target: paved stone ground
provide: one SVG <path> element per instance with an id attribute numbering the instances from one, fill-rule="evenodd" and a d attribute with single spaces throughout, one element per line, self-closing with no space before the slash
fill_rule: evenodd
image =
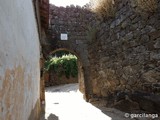
<path id="1" fill-rule="evenodd" d="M 83 99 L 82 95 L 78 90 L 78 84 L 66 84 L 68 85 L 63 85 L 54 87 L 50 87 L 46 88 L 46 93 L 45 91 L 46 99 L 46 112 L 44 118 L 40 119 L 43 120 L 129 120 L 132 118 L 126 118 L 124 115 L 126 114 L 122 112 L 113 108 L 99 107 L 98 108 L 89 103 L 85 102 Z M 152 119 L 148 119 L 145 118 L 140 120 L 150 120 Z M 134 120 L 136 119 L 131 119 Z M 136 120 L 138 120 L 137 118 Z"/>

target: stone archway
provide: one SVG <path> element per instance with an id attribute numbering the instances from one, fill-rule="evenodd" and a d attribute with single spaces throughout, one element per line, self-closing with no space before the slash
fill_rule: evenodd
<path id="1" fill-rule="evenodd" d="M 83 93 L 84 97 L 85 98 L 86 98 L 86 94 L 87 94 L 85 89 L 86 87 L 86 85 L 84 81 L 85 80 L 84 77 L 84 72 L 83 67 L 84 69 L 83 65 L 84 66 L 80 57 L 77 53 L 73 51 L 66 48 L 59 48 L 55 50 L 54 50 L 49 53 L 49 55 L 56 53 L 58 51 L 67 51 L 71 53 L 77 57 L 78 72 L 78 76 L 79 90 Z"/>
<path id="2" fill-rule="evenodd" d="M 78 17 L 74 16 L 75 21 L 77 19 L 77 22 L 69 27 L 65 26 L 67 24 L 68 24 L 65 19 L 62 20 L 62 24 L 61 21 L 59 24 L 60 19 L 64 17 L 65 18 L 63 15 L 58 17 L 58 19 L 57 20 L 53 19 L 60 14 L 55 12 L 61 10 L 61 9 L 54 6 L 51 6 L 50 8 L 50 12 L 54 11 L 55 14 L 50 14 L 51 18 L 50 19 L 50 27 L 47 34 L 44 38 L 45 38 L 44 41 L 41 42 L 42 46 L 43 53 L 45 60 L 49 54 L 57 51 L 58 50 L 65 50 L 69 51 L 77 56 L 81 62 L 79 62 L 79 63 L 81 67 L 79 71 L 82 71 L 82 75 L 81 73 L 80 75 L 84 76 L 84 82 L 85 88 L 84 97 L 86 100 L 87 102 L 93 95 L 93 85 L 91 77 L 91 68 L 89 56 L 89 46 L 90 42 L 88 40 L 88 35 L 87 37 L 88 32 L 88 28 L 90 25 L 88 26 L 86 22 L 89 19 L 87 18 L 83 19 L 79 19 Z M 91 18 L 93 18 L 93 14 L 90 13 L 87 9 L 83 9 L 75 8 L 74 7 L 70 9 L 72 9 L 76 11 L 78 10 L 79 11 L 79 15 L 83 18 L 87 13 L 90 17 Z M 67 36 L 67 40 L 62 40 L 61 37 L 62 34 L 66 34 Z M 63 11 L 64 10 L 64 14 L 68 9 L 68 8 L 62 10 Z M 72 17 L 70 18 L 69 16 L 68 20 L 72 19 Z M 78 27 L 77 25 L 80 25 L 81 23 L 82 25 Z M 69 12 L 70 13 L 65 13 L 68 15 L 71 13 Z M 61 28 L 66 28 L 64 29 Z"/>

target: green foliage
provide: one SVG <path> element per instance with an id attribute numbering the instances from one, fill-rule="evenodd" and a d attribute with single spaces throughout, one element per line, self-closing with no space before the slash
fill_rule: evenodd
<path id="1" fill-rule="evenodd" d="M 60 78 L 63 74 L 64 75 L 68 78 L 70 78 L 70 76 L 75 77 L 77 77 L 78 73 L 77 61 L 77 57 L 71 54 L 67 54 L 69 55 L 64 55 L 61 57 L 54 57 L 45 62 L 45 70 L 48 71 L 52 70 L 59 75 Z"/>

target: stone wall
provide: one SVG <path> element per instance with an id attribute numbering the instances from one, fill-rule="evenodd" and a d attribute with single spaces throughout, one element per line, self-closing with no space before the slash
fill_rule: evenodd
<path id="1" fill-rule="evenodd" d="M 82 8 L 78 6 L 70 6 L 66 8 L 62 7 L 57 7 L 53 5 L 50 5 L 50 28 L 48 32 L 48 38 L 47 38 L 43 48 L 44 52 L 44 55 L 47 56 L 51 53 L 52 53 L 58 50 L 65 50 L 70 52 L 76 55 L 80 66 L 78 66 L 79 68 L 79 75 L 78 81 L 79 79 L 80 87 L 81 91 L 84 91 L 84 94 L 88 96 L 85 98 L 88 98 L 92 93 L 92 85 L 90 79 L 90 65 L 88 57 L 88 41 L 86 40 L 88 35 L 86 32 L 90 27 L 91 26 L 90 23 L 92 20 L 93 14 L 92 16 L 91 12 L 84 8 Z M 68 40 L 62 40 L 60 39 L 60 35 L 61 33 L 65 33 L 68 34 Z M 87 86 L 87 89 L 85 89 L 85 86 Z M 85 16 L 87 15 L 88 17 Z"/>
<path id="2" fill-rule="evenodd" d="M 8 0 L 6 1 L 0 1 L 0 15 L 1 13 L 0 22 L 0 120 L 37 120 L 39 116 L 40 112 L 40 71 L 39 62 L 40 58 L 39 41 L 37 26 L 35 18 L 34 8 L 33 7 L 32 0 L 20 0 L 22 1 L 17 0 L 11 1 L 13 0 Z"/>
<path id="3" fill-rule="evenodd" d="M 115 16 L 106 20 L 102 21 L 96 28 L 98 28 L 97 33 L 96 39 L 92 42 L 93 44 L 89 46 L 91 48 L 89 53 L 90 57 L 91 71 L 93 87 L 93 93 L 97 96 L 101 96 L 105 97 L 109 95 L 115 94 L 119 92 L 129 92 L 131 93 L 135 91 L 140 91 L 152 93 L 160 93 L 160 33 L 160 3 L 158 3 L 158 9 L 153 13 L 147 13 L 138 11 L 136 5 L 130 0 L 115 0 L 116 11 Z"/>
<path id="4" fill-rule="evenodd" d="M 60 76 L 56 73 L 54 71 L 50 71 L 49 73 L 49 77 L 47 81 L 47 78 L 45 81 L 45 85 L 46 87 L 51 86 L 60 85 L 74 83 L 78 83 L 78 77 L 74 77 L 70 76 L 70 78 L 68 78 L 64 75 Z"/>
<path id="5" fill-rule="evenodd" d="M 61 7 L 56 7 L 51 4 L 50 15 L 50 43 L 52 44 L 52 48 L 66 48 L 72 50 L 77 53 L 87 67 L 83 67 L 84 73 L 89 79 L 84 79 L 85 83 L 86 89 L 90 89 L 88 93 L 93 97 L 106 97 L 116 95 L 121 92 L 132 93 L 138 91 L 160 94 L 160 26 L 160 2 L 158 2 L 158 8 L 154 13 L 145 12 L 137 7 L 137 5 L 131 0 L 116 0 L 115 3 L 116 11 L 114 17 L 101 20 L 93 13 L 89 9 L 71 6 L 65 8 Z M 68 33 L 68 41 L 60 41 L 60 33 Z"/>
<path id="6" fill-rule="evenodd" d="M 66 8 L 62 7 L 57 7 L 53 5 L 51 5 L 50 8 L 50 33 L 51 35 L 49 41 L 52 45 L 52 48 L 48 50 L 49 52 L 54 51 L 58 49 L 62 49 L 63 48 L 68 50 L 66 51 L 70 51 L 76 54 L 81 60 L 85 66 L 89 66 L 88 53 L 88 44 L 86 39 L 87 35 L 86 31 L 90 26 L 90 21 L 92 20 L 92 16 L 91 12 L 86 9 L 83 9 L 80 7 L 71 6 Z M 61 33 L 65 33 L 68 35 L 68 39 L 67 41 L 63 40 L 60 39 L 60 35 Z M 85 16 L 89 15 L 88 16 L 88 17 Z"/>

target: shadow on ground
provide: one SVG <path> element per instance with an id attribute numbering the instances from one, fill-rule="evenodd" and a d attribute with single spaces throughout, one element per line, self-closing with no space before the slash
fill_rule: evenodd
<path id="1" fill-rule="evenodd" d="M 59 120 L 58 116 L 55 115 L 51 113 L 48 117 L 49 118 L 45 119 L 45 115 L 44 114 L 41 118 L 41 120 Z"/>
<path id="2" fill-rule="evenodd" d="M 45 90 L 47 92 L 77 92 L 79 87 L 78 88 L 78 84 L 66 84 L 65 86 L 63 85 L 54 86 L 54 89 L 52 85 L 52 87 L 46 87 Z M 61 89 L 60 90 L 60 88 L 61 88 Z"/>
<path id="3" fill-rule="evenodd" d="M 96 105 L 94 104 L 95 105 L 91 104 L 94 106 L 100 110 L 101 110 L 101 112 L 105 114 L 107 116 L 111 118 L 111 120 L 160 120 L 160 116 L 158 114 L 154 113 L 149 113 L 145 111 L 139 110 L 131 112 L 129 111 L 124 112 L 118 109 L 114 108 L 110 108 L 103 106 Z M 151 116 L 147 116 L 150 114 L 151 114 Z M 135 115 L 140 115 L 140 117 L 138 116 Z"/>
<path id="4" fill-rule="evenodd" d="M 48 120 L 59 120 L 59 119 L 56 115 L 52 114 L 51 113 L 47 119 Z"/>
<path id="5" fill-rule="evenodd" d="M 118 107 L 112 108 L 112 103 L 111 101 L 110 103 L 108 99 L 101 99 L 95 98 L 90 100 L 90 103 L 88 103 L 84 101 L 81 93 L 76 91 L 78 91 L 78 84 L 68 84 L 66 85 L 50 87 L 46 88 L 46 103 L 47 101 L 46 108 L 46 119 L 41 119 L 44 120 L 69 120 L 152 120 L 152 118 L 151 117 L 145 118 L 146 117 L 138 118 L 133 118 L 134 116 L 126 113 L 130 113 L 128 108 L 134 108 L 136 111 L 132 114 L 137 114 L 146 113 L 143 111 L 137 111 L 137 109 L 136 104 L 132 104 L 135 102 L 129 101 L 131 102 L 124 101 L 122 106 L 119 107 L 124 109 L 129 112 L 122 112 L 122 110 L 118 110 Z M 154 118 L 154 120 L 160 120 L 160 118 Z M 110 108 L 107 107 L 111 106 L 110 107 Z"/>

